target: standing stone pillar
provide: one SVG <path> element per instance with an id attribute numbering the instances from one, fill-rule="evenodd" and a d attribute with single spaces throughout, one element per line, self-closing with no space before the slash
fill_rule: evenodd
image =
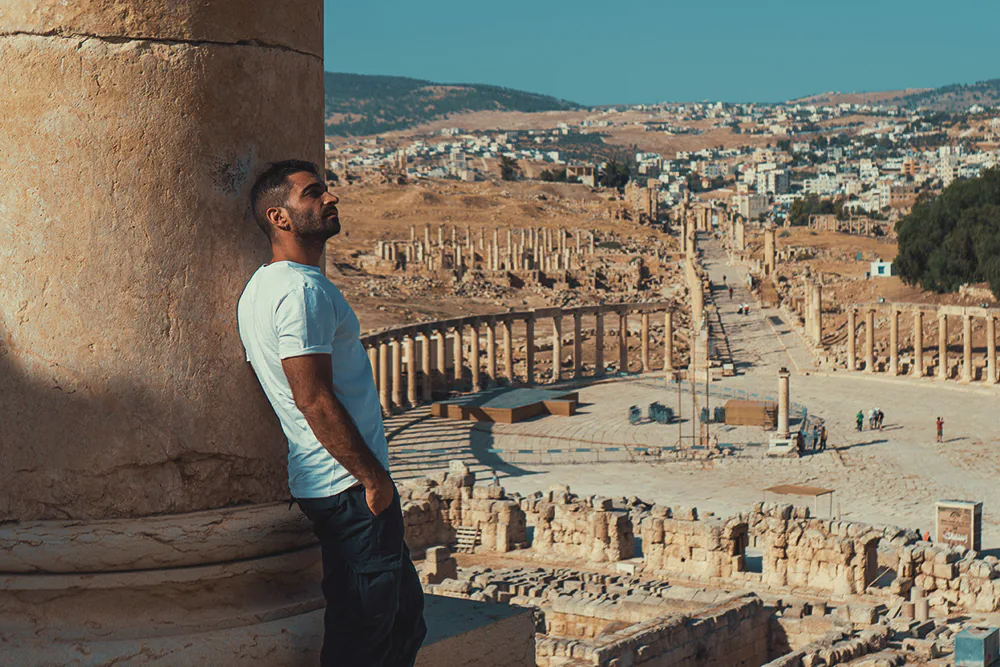
<path id="1" fill-rule="evenodd" d="M 486 327 L 487 363 L 488 386 L 495 386 L 497 377 L 496 340 L 495 321 L 488 321 Z"/>
<path id="2" fill-rule="evenodd" d="M 671 310 L 666 310 L 664 316 L 664 370 L 669 372 L 674 370 L 673 361 L 673 319 Z"/>
<path id="3" fill-rule="evenodd" d="M 775 273 L 776 265 L 776 230 L 772 227 L 768 227 L 764 232 L 765 249 L 764 250 L 764 267 L 765 275 L 773 278 Z"/>
<path id="4" fill-rule="evenodd" d="M 415 336 L 410 335 L 405 338 L 405 346 L 407 365 L 407 398 L 408 404 L 412 407 L 417 406 L 419 403 L 417 390 L 419 370 L 419 362 L 416 352 L 416 343 Z"/>
<path id="5" fill-rule="evenodd" d="M 986 382 L 992 384 L 997 382 L 996 347 L 996 329 L 995 331 L 996 320 L 991 312 L 986 319 L 987 353 L 987 373 Z"/>
<path id="6" fill-rule="evenodd" d="M 534 364 L 535 345 L 534 338 L 534 325 L 535 323 L 533 315 L 529 315 L 525 321 L 526 351 L 526 365 L 525 378 L 526 384 L 531 385 L 535 385 Z"/>
<path id="7" fill-rule="evenodd" d="M 941 380 L 947 380 L 949 374 L 948 363 L 948 323 L 946 314 L 939 314 L 938 319 L 938 378 Z"/>
<path id="8" fill-rule="evenodd" d="M 865 326 L 866 330 L 865 361 L 865 373 L 874 373 L 874 310 L 868 309 L 866 313 L 866 322 Z"/>
<path id="9" fill-rule="evenodd" d="M 378 349 L 375 345 L 371 345 L 367 350 L 373 375 L 373 380 L 376 386 L 376 390 L 378 391 L 379 383 L 379 370 L 378 357 Z"/>
<path id="10" fill-rule="evenodd" d="M 460 391 L 464 389 L 464 360 L 463 356 L 464 336 L 464 328 L 462 324 L 455 325 L 453 356 L 453 378 L 455 388 Z"/>
<path id="11" fill-rule="evenodd" d="M 822 346 L 822 286 L 819 282 L 812 286 L 812 299 L 810 304 L 811 310 L 813 329 L 812 333 L 814 345 L 818 347 Z"/>
<path id="12" fill-rule="evenodd" d="M 605 372 L 604 357 L 604 334 L 603 311 L 599 310 L 595 313 L 595 376 L 603 376 Z"/>
<path id="13" fill-rule="evenodd" d="M 628 330 L 627 311 L 623 309 L 618 312 L 619 325 L 618 326 L 619 352 L 619 373 L 624 374 L 628 373 Z"/>
<path id="14" fill-rule="evenodd" d="M 403 407 L 402 362 L 402 345 L 400 340 L 396 339 L 391 341 L 392 367 L 392 399 L 396 407 Z"/>
<path id="15" fill-rule="evenodd" d="M 914 312 L 914 356 L 913 375 L 918 378 L 922 378 L 924 374 L 923 357 L 924 352 L 923 347 L 923 312 L 919 309 Z"/>
<path id="16" fill-rule="evenodd" d="M 561 378 L 562 352 L 562 315 L 560 311 L 560 314 L 553 316 L 553 323 L 552 352 L 552 367 L 551 382 L 558 382 Z"/>
<path id="17" fill-rule="evenodd" d="M 581 377 L 583 373 L 583 362 L 582 355 L 583 351 L 582 340 L 582 316 L 578 308 L 573 314 L 573 334 L 574 348 L 573 352 L 574 366 L 574 377 L 577 378 Z"/>
<path id="18" fill-rule="evenodd" d="M 478 392 L 482 389 L 480 375 L 480 352 L 479 321 L 472 321 L 470 328 L 470 368 L 473 392 Z"/>
<path id="19" fill-rule="evenodd" d="M 962 382 L 967 383 L 971 382 L 973 377 L 972 368 L 972 319 L 970 314 L 963 314 L 963 355 Z"/>
<path id="20" fill-rule="evenodd" d="M 513 385 L 515 377 L 514 373 L 513 348 L 512 343 L 513 334 L 512 330 L 513 324 L 513 320 L 507 320 L 503 322 L 503 350 L 505 374 L 509 385 Z"/>
<path id="21" fill-rule="evenodd" d="M 425 403 L 431 401 L 433 396 L 432 376 L 431 353 L 431 344 L 432 336 L 430 330 L 425 330 L 421 336 L 421 354 L 422 376 L 422 399 Z"/>
<path id="22" fill-rule="evenodd" d="M 650 320 L 648 312 L 642 312 L 641 317 L 641 356 L 642 372 L 648 372 L 650 369 L 649 330 L 649 326 Z"/>
<path id="23" fill-rule="evenodd" d="M 790 436 L 789 429 L 789 416 L 790 394 L 789 382 L 790 374 L 787 368 L 782 367 L 779 371 L 778 413 L 777 438 L 782 439 L 786 439 Z"/>
<path id="24" fill-rule="evenodd" d="M 890 350 L 889 373 L 894 376 L 899 375 L 899 312 L 894 307 L 890 313 Z"/>
<path id="25" fill-rule="evenodd" d="M 379 388 L 380 403 L 385 413 L 391 413 L 391 365 L 389 344 L 384 341 L 379 341 Z"/>
<path id="26" fill-rule="evenodd" d="M 447 389 L 450 383 L 447 372 L 447 338 L 445 328 L 437 329 L 436 349 L 438 381 L 442 389 Z"/>
<path id="27" fill-rule="evenodd" d="M 431 246 L 430 223 L 426 223 L 424 233 L 424 243 L 428 250 Z"/>
<path id="28" fill-rule="evenodd" d="M 857 326 L 856 317 L 856 310 L 851 307 L 848 311 L 847 342 L 847 368 L 850 372 L 857 370 L 856 350 L 856 330 Z"/>

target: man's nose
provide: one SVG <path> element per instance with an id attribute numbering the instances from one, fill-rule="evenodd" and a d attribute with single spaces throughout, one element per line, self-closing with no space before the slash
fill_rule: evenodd
<path id="1" fill-rule="evenodd" d="M 325 200 L 324 204 L 333 204 L 335 205 L 339 203 L 339 197 L 338 197 L 332 193 L 328 192 L 324 196 Z"/>

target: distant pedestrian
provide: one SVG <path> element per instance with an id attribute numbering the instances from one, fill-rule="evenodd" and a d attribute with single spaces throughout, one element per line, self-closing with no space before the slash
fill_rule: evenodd
<path id="1" fill-rule="evenodd" d="M 722 281 L 724 285 L 726 284 L 727 280 L 726 276 L 724 274 L 722 277 Z"/>
<path id="2" fill-rule="evenodd" d="M 931 542 L 931 536 L 928 529 L 928 531 L 926 531 L 923 537 L 923 541 L 927 542 Z"/>
<path id="3" fill-rule="evenodd" d="M 729 300 L 731 301 L 733 297 L 734 290 L 732 286 L 729 286 L 728 289 Z"/>
<path id="4" fill-rule="evenodd" d="M 823 452 L 827 447 L 827 430 L 825 425 L 821 425 L 820 436 L 820 447 L 819 451 Z"/>
<path id="5" fill-rule="evenodd" d="M 877 408 L 872 407 L 869 412 L 869 424 L 870 430 L 875 430 L 876 424 Z"/>
<path id="6" fill-rule="evenodd" d="M 817 451 L 819 447 L 820 437 L 820 428 L 819 424 L 815 424 L 813 428 L 812 437 L 812 442 L 811 447 L 813 452 Z"/>
<path id="7" fill-rule="evenodd" d="M 743 307 L 741 303 L 738 308 L 738 314 L 742 316 L 743 314 Z"/>
<path id="8" fill-rule="evenodd" d="M 939 415 L 936 420 L 936 442 L 940 443 L 943 442 L 943 429 L 944 421 Z"/>
<path id="9" fill-rule="evenodd" d="M 884 412 L 878 407 L 876 417 L 877 427 L 880 432 L 883 428 L 884 418 Z"/>
<path id="10" fill-rule="evenodd" d="M 859 410 L 856 416 L 857 431 L 863 431 L 864 418 L 864 414 L 862 410 Z"/>

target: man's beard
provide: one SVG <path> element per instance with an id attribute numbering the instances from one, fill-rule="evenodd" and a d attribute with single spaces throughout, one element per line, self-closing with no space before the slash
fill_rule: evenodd
<path id="1" fill-rule="evenodd" d="M 289 214 L 293 224 L 293 232 L 299 238 L 307 240 L 326 240 L 340 233 L 341 227 L 338 217 L 330 219 L 326 218 L 321 214 L 311 213 L 303 213 L 294 209 L 289 209 Z"/>

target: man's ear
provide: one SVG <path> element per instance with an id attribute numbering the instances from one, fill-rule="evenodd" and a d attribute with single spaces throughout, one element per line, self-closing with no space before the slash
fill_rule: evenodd
<path id="1" fill-rule="evenodd" d="M 265 212 L 265 216 L 269 222 L 274 228 L 289 231 L 291 228 L 291 221 L 284 207 L 270 207 Z"/>

